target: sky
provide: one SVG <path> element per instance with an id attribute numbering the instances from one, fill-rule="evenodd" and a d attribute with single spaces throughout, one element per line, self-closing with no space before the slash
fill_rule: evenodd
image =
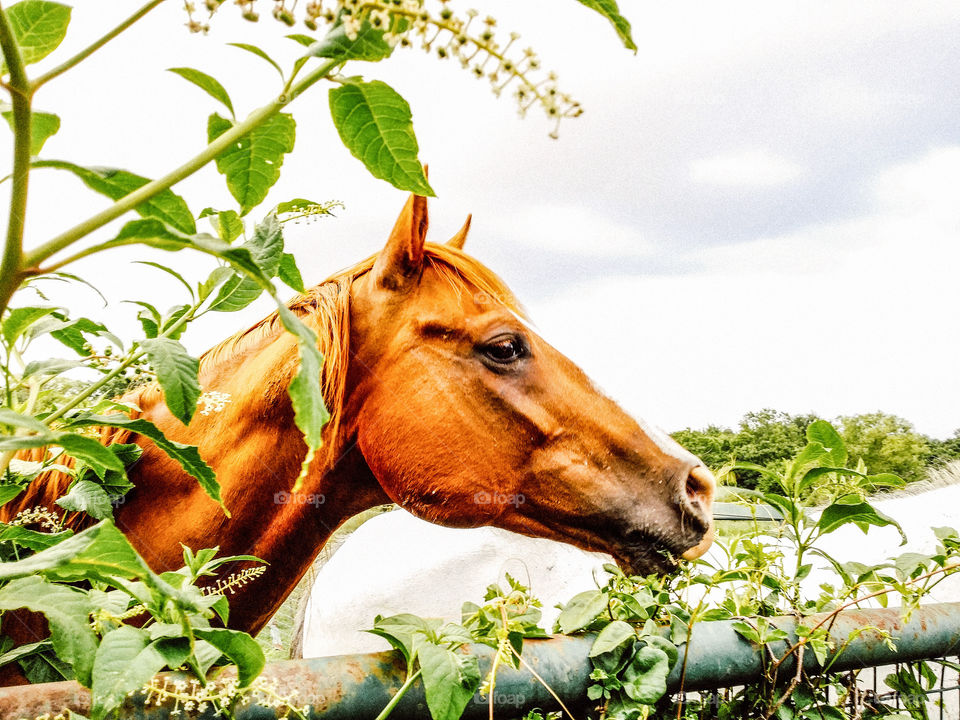
<path id="1" fill-rule="evenodd" d="M 410 102 L 422 160 L 431 164 L 431 240 L 444 241 L 471 212 L 475 221 L 466 247 L 512 286 L 545 338 L 580 364 L 625 409 L 667 429 L 736 424 L 744 412 L 765 407 L 826 417 L 882 410 L 907 418 L 923 433 L 945 438 L 960 426 L 960 285 L 955 281 L 960 261 L 960 89 L 960 6 L 952 0 L 670 3 L 621 0 L 639 51 L 625 50 L 605 20 L 573 0 L 476 0 L 506 34 L 515 29 L 559 75 L 561 89 L 582 102 L 584 115 L 561 124 L 559 140 L 550 139 L 551 123 L 534 111 L 521 121 L 511 98 L 495 98 L 484 81 L 418 50 L 400 51 L 385 64 L 355 64 L 349 72 L 389 83 Z M 207 114 L 219 109 L 215 102 L 164 68 L 191 65 L 216 76 L 227 87 L 241 116 L 266 101 L 278 89 L 273 69 L 225 42 L 256 42 L 290 63 L 297 50 L 261 0 L 262 21 L 244 24 L 226 2 L 207 36 L 189 35 L 178 2 L 165 3 L 129 32 L 36 95 L 36 107 L 61 114 L 63 127 L 45 146 L 43 157 L 120 167 L 156 178 L 203 147 Z M 372 176 L 340 145 L 327 110 L 326 89 L 319 86 L 289 106 L 298 123 L 297 147 L 264 207 L 292 197 L 343 201 L 337 217 L 288 228 L 285 236 L 309 285 L 381 247 L 406 195 Z M 30 247 L 107 204 L 67 174 L 43 169 L 32 178 L 26 245 Z M 163 306 L 179 302 L 174 283 L 130 261 L 143 255 L 120 251 L 77 264 L 73 271 L 108 289 L 111 301 L 147 296 Z M 78 3 L 63 54 L 76 50 L 138 5 L 119 1 Z M 184 338 L 196 353 L 270 311 L 265 300 L 242 313 L 206 318 Z M 231 206 L 222 179 L 210 167 L 176 187 L 194 209 Z M 55 299 L 133 331 L 132 308 L 115 302 L 106 310 L 92 293 L 81 291 Z M 192 277 L 203 276 L 203 259 L 161 256 Z"/>

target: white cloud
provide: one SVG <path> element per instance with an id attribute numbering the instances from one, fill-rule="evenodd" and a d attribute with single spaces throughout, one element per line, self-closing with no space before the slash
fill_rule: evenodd
<path id="1" fill-rule="evenodd" d="M 827 417 L 880 409 L 907 417 L 922 431 L 944 437 L 959 426 L 960 376 L 955 370 L 960 351 L 960 283 L 955 279 L 960 262 L 960 204 L 944 202 L 960 183 L 960 147 L 936 150 L 910 163 L 887 169 L 877 180 L 876 209 L 869 215 L 846 222 L 812 227 L 798 233 L 698 254 L 703 269 L 692 275 L 650 278 L 623 278 L 585 283 L 547 304 L 529 308 L 545 336 L 587 370 L 629 409 L 669 429 L 715 422 L 734 424 L 744 412 L 769 406 L 791 412 L 815 411 Z"/>
<path id="2" fill-rule="evenodd" d="M 694 160 L 690 167 L 690 177 L 694 182 L 723 187 L 742 188 L 756 188 L 769 187 L 787 184 L 802 176 L 803 168 L 795 162 L 764 150 L 749 149 Z"/>
<path id="3" fill-rule="evenodd" d="M 651 243 L 645 240 L 636 227 L 610 218 L 608 213 L 582 205 L 537 205 L 519 209 L 509 217 L 499 216 L 485 220 L 488 224 L 492 222 L 491 230 L 499 235 L 516 238 L 522 242 L 539 246 L 546 252 L 600 255 L 605 256 L 648 255 L 652 249 Z"/>

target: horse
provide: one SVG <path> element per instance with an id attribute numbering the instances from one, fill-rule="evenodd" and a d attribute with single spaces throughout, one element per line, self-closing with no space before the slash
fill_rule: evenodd
<path id="1" fill-rule="evenodd" d="M 566 541 L 589 551 L 606 551 L 632 572 L 669 572 L 680 559 L 700 556 L 712 542 L 711 504 L 716 481 L 701 461 L 655 428 L 632 418 L 591 383 L 584 373 L 537 334 L 510 290 L 493 272 L 462 250 L 471 219 L 445 244 L 427 243 L 427 198 L 411 194 L 381 251 L 294 298 L 288 307 L 315 332 L 325 360 L 321 381 L 330 419 L 300 492 L 290 493 L 306 452 L 286 390 L 299 365 L 296 340 L 282 329 L 276 313 L 213 347 L 199 358 L 199 380 L 204 391 L 230 397 L 219 412 L 197 415 L 186 427 L 169 412 L 158 384 L 148 385 L 123 398 L 174 441 L 194 445 L 217 474 L 229 519 L 183 469 L 144 437 L 105 430 L 105 442 L 137 442 L 144 452 L 128 474 L 134 486 L 115 512 L 115 522 L 155 571 L 174 570 L 182 565 L 180 543 L 195 548 L 217 545 L 225 555 L 253 554 L 267 562 L 261 580 L 236 590 L 228 626 L 256 634 L 265 625 L 306 571 L 328 537 L 348 518 L 373 506 L 394 502 L 426 521 L 454 527 L 496 526 L 522 534 Z M 0 508 L 0 520 L 11 520 L 20 510 L 53 505 L 71 479 L 53 470 L 36 479 L 21 496 Z M 17 643 L 41 640 L 45 633 L 4 622 Z M 65 523 L 78 529 L 85 521 L 70 516 Z"/>
<path id="2" fill-rule="evenodd" d="M 455 530 L 424 523 L 408 513 L 397 511 L 371 518 L 349 536 L 324 565 L 317 570 L 307 599 L 302 602 L 293 633 L 290 657 L 308 657 L 388 650 L 385 640 L 365 632 L 376 616 L 405 612 L 452 621 L 459 620 L 460 605 L 467 600 L 478 601 L 488 584 L 502 581 L 506 571 L 530 585 L 531 593 L 543 603 L 542 626 L 549 631 L 558 613 L 554 606 L 568 602 L 576 593 L 602 585 L 608 577 L 602 566 L 611 559 L 601 554 L 585 552 L 564 543 L 525 537 L 494 528 Z M 850 524 L 820 539 L 818 547 L 841 562 L 856 561 L 870 566 L 905 552 L 933 554 L 938 546 L 930 527 L 956 525 L 960 503 L 960 462 L 902 490 L 871 497 L 872 506 L 899 522 L 908 539 L 902 547 L 899 531 L 892 526 L 871 527 L 867 534 Z M 960 573 L 948 576 L 931 591 L 925 602 L 960 602 Z M 822 559 L 801 584 L 807 596 L 815 596 L 821 583 L 837 583 L 833 568 Z M 787 542 L 775 535 L 772 531 L 762 536 L 767 545 L 782 554 L 784 567 L 794 567 L 795 557 Z M 720 569 L 727 561 L 716 544 L 702 559 Z M 720 602 L 725 586 L 701 589 L 707 602 Z M 323 592 L 329 587 L 351 588 L 332 597 Z M 895 595 L 888 600 L 895 607 L 899 601 Z M 878 606 L 877 599 L 863 606 Z"/>

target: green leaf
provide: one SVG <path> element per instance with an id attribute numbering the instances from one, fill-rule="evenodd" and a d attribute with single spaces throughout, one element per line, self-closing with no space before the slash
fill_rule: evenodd
<path id="1" fill-rule="evenodd" d="M 123 345 L 122 341 L 107 329 L 103 324 L 84 318 L 69 320 L 58 314 L 56 320 L 51 319 L 50 323 L 42 323 L 30 332 L 48 332 L 52 337 L 73 350 L 78 354 L 85 357 L 89 353 L 83 348 L 87 341 L 86 335 L 108 338 L 115 346 L 122 349 Z"/>
<path id="2" fill-rule="evenodd" d="M 0 326 L 0 331 L 5 343 L 9 347 L 33 324 L 38 320 L 58 310 L 56 307 L 34 306 L 11 308 Z"/>
<path id="3" fill-rule="evenodd" d="M 305 292 L 305 288 L 302 277 L 293 255 L 288 253 L 283 253 L 278 270 L 278 275 L 279 279 L 292 289 L 301 293 Z"/>
<path id="4" fill-rule="evenodd" d="M 69 664 L 58 658 L 52 647 L 48 643 L 47 647 L 23 657 L 19 660 L 19 664 L 28 682 L 32 684 L 54 682 L 58 682 L 62 680 L 76 680 L 76 675 Z M 76 716 L 84 720 L 88 720 L 82 716 Z M 73 720 L 72 716 L 67 720 Z"/>
<path id="5" fill-rule="evenodd" d="M 902 545 L 908 541 L 900 525 L 892 518 L 879 511 L 867 502 L 857 502 L 852 505 L 837 501 L 824 509 L 817 524 L 822 533 L 829 533 L 846 524 L 855 523 L 859 526 L 867 525 L 880 526 L 892 525 L 897 529 L 902 538 Z"/>
<path id="6" fill-rule="evenodd" d="M 335 25 L 319 42 L 311 44 L 307 55 L 326 58 L 344 60 L 359 60 L 375 62 L 389 57 L 392 53 L 394 48 L 383 39 L 385 31 L 373 28 L 370 23 L 365 21 L 353 41 L 348 37 L 342 24 Z"/>
<path id="7" fill-rule="evenodd" d="M 187 426 L 194 415 L 201 391 L 198 379 L 199 361 L 190 355 L 180 342 L 169 338 L 145 339 L 141 345 L 147 353 L 151 365 L 156 373 L 158 382 L 163 391 L 165 403 L 173 415 Z"/>
<path id="8" fill-rule="evenodd" d="M 285 305 L 279 304 L 278 309 L 279 317 L 285 329 L 293 334 L 297 339 L 300 356 L 300 366 L 289 387 L 289 393 L 295 413 L 295 422 L 303 434 L 309 450 L 303 467 L 304 471 L 312 458 L 312 452 L 322 445 L 322 431 L 330 416 L 323 399 L 321 384 L 321 371 L 324 359 L 318 348 L 315 333 L 298 319 Z"/>
<path id="9" fill-rule="evenodd" d="M 37 642 L 18 646 L 0 655 L 0 667 L 18 660 L 22 657 L 42 651 L 51 647 L 49 640 L 44 640 Z"/>
<path id="10" fill-rule="evenodd" d="M 106 470 L 113 470 L 123 474 L 125 470 L 124 466 L 113 452 L 96 440 L 90 437 L 65 432 L 55 434 L 55 441 L 70 455 L 85 462 L 93 468 L 101 478 Z"/>
<path id="11" fill-rule="evenodd" d="M 634 639 L 636 635 L 631 625 L 621 620 L 616 620 L 605 626 L 597 636 L 588 656 L 592 658 L 605 653 L 609 652 Z"/>
<path id="12" fill-rule="evenodd" d="M 243 309 L 260 297 L 264 288 L 258 283 L 240 273 L 234 273 L 220 288 L 217 296 L 211 303 L 208 309 L 220 312 L 233 312 Z"/>
<path id="13" fill-rule="evenodd" d="M 8 408 L 4 408 L 0 407 L 0 425 L 6 425 L 25 429 L 42 434 L 46 434 L 50 433 L 49 429 L 33 416 L 22 414 Z"/>
<path id="14" fill-rule="evenodd" d="M 247 134 L 237 140 L 216 158 L 217 170 L 226 177 L 228 189 L 241 206 L 241 215 L 245 215 L 264 200 L 269 190 L 278 180 L 285 155 L 293 150 L 296 136 L 296 124 L 292 115 L 280 113 L 271 117 Z M 234 126 L 230 121 L 215 113 L 208 118 L 208 142 L 211 142 Z"/>
<path id="15" fill-rule="evenodd" d="M 309 35 L 296 33 L 298 34 L 294 34 L 286 35 L 285 37 L 305 47 L 308 47 L 312 45 L 316 42 L 315 38 Z"/>
<path id="16" fill-rule="evenodd" d="M 66 170 L 74 174 L 90 188 L 116 201 L 151 182 L 146 178 L 117 168 L 83 167 L 66 161 L 48 160 L 39 160 L 32 163 L 36 167 L 45 167 Z M 143 218 L 154 218 L 184 233 L 191 234 L 196 233 L 196 226 L 193 216 L 184 200 L 167 188 L 133 208 Z"/>
<path id="17" fill-rule="evenodd" d="M 283 255 L 283 239 L 281 227 L 275 215 L 270 213 L 255 229 L 253 237 L 239 247 L 248 251 L 253 261 L 260 269 L 264 277 L 271 278 L 277 274 Z M 210 305 L 210 309 L 222 312 L 232 312 L 242 309 L 258 298 L 264 289 L 263 283 L 253 278 L 238 274 L 222 285 L 217 297 Z"/>
<path id="18" fill-rule="evenodd" d="M 908 552 L 897 556 L 894 560 L 894 565 L 900 576 L 901 580 L 907 580 L 919 574 L 919 571 L 926 569 L 927 565 L 930 561 L 930 557 L 919 553 L 912 552 Z"/>
<path id="19" fill-rule="evenodd" d="M 167 664 L 165 658 L 150 642 L 149 634 L 142 629 L 126 625 L 122 625 L 104 636 L 95 656 L 92 677 L 92 713 L 94 717 L 105 717 L 121 704 L 129 693 L 142 687 Z"/>
<path id="20" fill-rule="evenodd" d="M 830 423 L 824 420 L 816 420 L 807 427 L 806 434 L 807 439 L 812 442 L 817 442 L 825 448 L 830 462 L 833 466 L 842 467 L 847 463 L 847 451 L 843 439 Z"/>
<path id="21" fill-rule="evenodd" d="M 16 525 L 10 525 L 0 522 L 0 542 L 11 542 L 36 552 L 45 550 L 73 535 L 73 530 L 65 530 L 60 532 L 50 533 L 36 531 Z"/>
<path id="22" fill-rule="evenodd" d="M 151 304 L 145 301 L 131 300 L 125 302 L 141 306 L 143 309 L 138 312 L 137 318 L 140 323 L 146 338 L 155 338 L 159 334 L 162 318 L 158 310 Z"/>
<path id="23" fill-rule="evenodd" d="M 56 358 L 52 358 L 46 360 L 32 361 L 24 368 L 22 378 L 25 379 L 33 375 L 48 376 L 54 376 L 83 365 L 81 362 L 74 360 L 68 360 Z"/>
<path id="24" fill-rule="evenodd" d="M 237 665 L 239 682 L 241 687 L 246 687 L 260 674 L 265 663 L 265 656 L 258 643 L 248 634 L 240 631 L 218 628 L 203 629 L 195 627 L 194 632 L 196 636 L 208 642 L 215 647 L 224 655 Z"/>
<path id="25" fill-rule="evenodd" d="M 580 592 L 565 605 L 558 618 L 557 622 L 561 632 L 566 633 L 574 632 L 585 627 L 602 612 L 607 608 L 607 595 L 598 590 Z"/>
<path id="26" fill-rule="evenodd" d="M 766 503 L 779 509 L 790 522 L 794 523 L 798 521 L 803 511 L 793 502 L 784 496 L 773 493 L 761 493 L 760 495 Z"/>
<path id="27" fill-rule="evenodd" d="M 429 643 L 424 643 L 419 649 L 419 657 L 427 704 L 433 720 L 458 720 L 480 684 L 481 677 L 477 657 L 472 655 L 466 655 Z"/>
<path id="28" fill-rule="evenodd" d="M 0 484 L 0 506 L 12 500 L 22 493 L 25 489 L 26 485 Z"/>
<path id="29" fill-rule="evenodd" d="M 187 67 L 176 67 L 174 68 L 168 68 L 168 71 L 176 74 L 200 88 L 213 98 L 224 104 L 233 116 L 235 112 L 229 95 L 221 83 L 211 76 L 205 73 L 195 69 Z"/>
<path id="30" fill-rule="evenodd" d="M 255 228 L 253 237 L 240 246 L 249 250 L 252 257 L 265 276 L 271 278 L 276 276 L 282 257 L 284 244 L 281 226 L 275 214 L 269 214 Z"/>
<path id="31" fill-rule="evenodd" d="M 214 210 L 213 208 L 205 208 L 198 218 L 211 217 L 211 223 L 220 238 L 227 242 L 231 242 L 237 238 L 244 230 L 243 222 L 237 212 L 233 210 L 221 211 Z"/>
<path id="32" fill-rule="evenodd" d="M 906 482 L 896 474 L 890 473 L 882 473 L 874 475 L 870 475 L 865 478 L 866 482 L 870 485 L 876 488 L 883 487 L 901 488 L 905 487 Z"/>
<path id="33" fill-rule="evenodd" d="M 0 578 L 16 578 L 28 575 L 42 574 L 50 579 L 61 580 L 96 579 L 109 580 L 116 577 L 134 577 L 143 573 L 146 567 L 123 535 L 110 521 L 104 521 L 24 560 L 0 564 Z"/>
<path id="34" fill-rule="evenodd" d="M 202 301 L 206 300 L 212 292 L 216 289 L 228 278 L 234 275 L 233 270 L 229 267 L 219 266 L 210 273 L 207 279 L 198 285 L 198 299 Z"/>
<path id="35" fill-rule="evenodd" d="M 669 663 L 669 667 L 673 668 L 679 657 L 679 652 L 677 646 L 669 640 L 663 637 L 656 635 L 650 635 L 643 638 L 647 644 L 660 649 L 667 655 Z"/>
<path id="36" fill-rule="evenodd" d="M 91 481 L 81 480 L 73 485 L 68 493 L 56 500 L 56 504 L 71 512 L 85 512 L 98 520 L 112 518 L 112 505 L 109 496 L 101 486 Z"/>
<path id="37" fill-rule="evenodd" d="M 353 155 L 363 162 L 372 175 L 389 182 L 399 189 L 414 192 L 421 195 L 434 196 L 418 158 L 418 145 L 413 129 L 410 108 L 404 99 L 389 86 L 381 81 L 365 82 L 349 79 L 340 87 L 329 90 L 329 101 L 332 118 L 343 143 Z"/>
<path id="38" fill-rule="evenodd" d="M 280 75 L 281 79 L 284 79 L 284 74 L 281 68 L 268 54 L 259 47 L 245 43 L 235 42 L 226 44 L 246 51 L 264 60 L 274 67 Z"/>
<path id="39" fill-rule="evenodd" d="M 19 47 L 24 65 L 32 64 L 44 58 L 56 49 L 65 37 L 70 19 L 72 9 L 68 6 L 46 0 L 23 0 L 11 6 L 6 11 L 15 38 Z M 4 62 L 0 74 L 4 74 L 8 71 Z"/>
<path id="40" fill-rule="evenodd" d="M 30 156 L 38 156 L 45 142 L 59 130 L 61 121 L 59 117 L 54 114 L 34 111 L 31 115 L 31 131 Z M 12 131 L 16 133 L 15 121 L 12 111 L 4 109 L 0 112 L 7 121 Z M 0 106 L 6 107 L 5 103 Z"/>
<path id="41" fill-rule="evenodd" d="M 798 483 L 798 477 L 802 477 L 801 473 L 812 466 L 822 465 L 825 458 L 829 458 L 829 453 L 823 445 L 816 441 L 810 441 L 789 463 L 784 479 L 780 483 L 788 494 L 797 491 L 795 487 Z"/>
<path id="42" fill-rule="evenodd" d="M 52 644 L 57 656 L 71 665 L 79 681 L 86 686 L 90 685 L 93 659 L 97 646 L 97 640 L 89 624 L 89 615 L 94 609 L 83 591 L 70 587 L 49 582 L 38 576 L 16 578 L 0 590 L 0 610 L 7 611 L 22 608 L 45 615 L 50 626 Z M 64 542 L 69 542 L 79 535 Z M 44 553 L 32 557 L 38 557 Z"/>
<path id="43" fill-rule="evenodd" d="M 430 635 L 432 631 L 430 624 L 424 619 L 411 614 L 404 613 L 386 617 L 377 616 L 374 623 L 374 628 L 366 631 L 384 638 L 396 649 L 402 654 L 409 665 L 413 661 L 415 654 L 415 638 L 419 636 L 426 637 Z"/>
<path id="44" fill-rule="evenodd" d="M 631 699 L 644 704 L 651 705 L 657 702 L 666 692 L 667 687 L 666 683 L 669 672 L 669 660 L 667 655 L 662 649 L 648 645 L 639 650 L 623 672 L 623 690 Z"/>
<path id="45" fill-rule="evenodd" d="M 633 40 L 629 21 L 620 14 L 616 0 L 577 0 L 583 5 L 599 13 L 608 19 L 615 29 L 625 47 L 636 52 L 637 48 Z"/>
<path id="46" fill-rule="evenodd" d="M 179 340 L 187 328 L 187 323 L 180 324 L 181 319 L 190 311 L 190 305 L 176 305 L 169 309 L 167 315 L 159 329 L 160 334 L 166 334 L 166 337 L 171 340 Z"/>
<path id="47" fill-rule="evenodd" d="M 190 642 L 189 638 L 183 637 L 165 637 L 154 640 L 152 645 L 163 658 L 166 666 L 172 670 L 175 670 L 185 664 L 191 653 Z M 174 626 L 181 632 L 183 629 L 178 626 Z M 226 599 L 221 597 L 222 601 Z"/>
<path id="48" fill-rule="evenodd" d="M 213 470 L 200 456 L 196 446 L 187 445 L 167 439 L 153 423 L 142 418 L 133 419 L 121 414 L 107 416 L 93 415 L 83 415 L 71 421 L 70 426 L 75 427 L 100 425 L 127 429 L 150 439 L 171 458 L 177 461 L 186 472 L 195 478 L 208 495 L 218 503 L 229 518 L 229 513 L 223 504 L 217 479 Z"/>

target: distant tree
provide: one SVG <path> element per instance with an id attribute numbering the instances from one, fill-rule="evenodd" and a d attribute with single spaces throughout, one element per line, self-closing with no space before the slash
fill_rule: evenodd
<path id="1" fill-rule="evenodd" d="M 814 415 L 792 415 L 768 408 L 745 414 L 740 424 L 740 431 L 737 436 L 737 459 L 743 461 L 771 467 L 780 467 L 797 454 L 807 443 L 805 432 L 808 425 L 818 418 Z"/>
<path id="2" fill-rule="evenodd" d="M 925 465 L 932 467 L 939 467 L 956 460 L 960 459 L 960 428 L 956 429 L 951 437 L 943 440 L 928 437 L 926 439 L 930 448 L 930 452 L 925 459 Z"/>
<path id="3" fill-rule="evenodd" d="M 925 472 L 925 465 L 931 454 L 931 446 L 928 438 L 916 432 L 912 423 L 902 418 L 878 411 L 873 413 L 839 417 L 836 423 L 845 443 L 852 462 L 862 459 L 871 473 L 895 473 L 908 482 L 923 479 Z M 960 437 L 955 444 L 960 446 Z"/>
<path id="4" fill-rule="evenodd" d="M 675 439 L 701 458 L 707 466 L 716 472 L 729 462 L 738 461 L 751 463 L 782 471 L 787 461 L 806 445 L 805 431 L 808 425 L 818 418 L 814 415 L 793 415 L 765 407 L 761 410 L 746 413 L 740 422 L 738 432 L 717 426 L 710 426 L 703 430 L 684 429 L 672 435 Z M 746 470 L 736 470 L 736 482 L 738 486 L 754 489 L 767 490 L 771 481 L 757 472 Z"/>
<path id="5" fill-rule="evenodd" d="M 736 433 L 729 429 L 715 425 L 711 425 L 701 430 L 696 430 L 689 428 L 675 432 L 672 436 L 678 442 L 691 452 L 698 456 L 708 467 L 715 471 L 730 461 L 735 454 Z"/>

